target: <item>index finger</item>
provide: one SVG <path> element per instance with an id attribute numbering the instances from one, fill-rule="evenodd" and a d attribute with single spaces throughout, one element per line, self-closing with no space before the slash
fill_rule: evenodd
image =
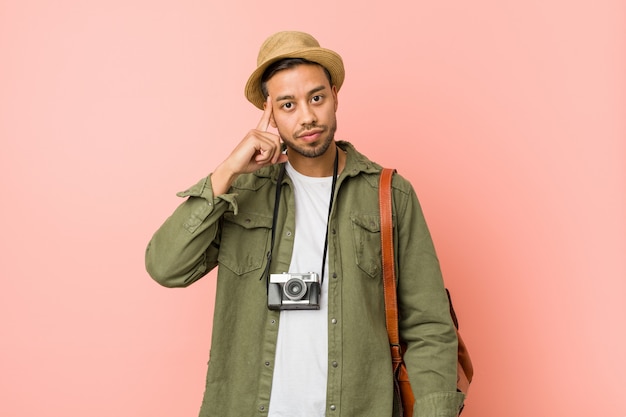
<path id="1" fill-rule="evenodd" d="M 265 103 L 264 111 L 262 116 L 257 127 L 258 130 L 263 131 L 267 131 L 270 123 L 270 120 L 272 112 L 271 97 L 268 95 L 267 99 Z"/>

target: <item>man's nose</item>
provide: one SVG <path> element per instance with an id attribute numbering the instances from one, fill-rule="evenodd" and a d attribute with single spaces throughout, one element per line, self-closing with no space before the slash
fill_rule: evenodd
<path id="1" fill-rule="evenodd" d="M 301 111 L 301 124 L 303 125 L 307 125 L 314 124 L 317 122 L 317 118 L 313 109 L 309 105 L 305 105 L 300 107 Z"/>

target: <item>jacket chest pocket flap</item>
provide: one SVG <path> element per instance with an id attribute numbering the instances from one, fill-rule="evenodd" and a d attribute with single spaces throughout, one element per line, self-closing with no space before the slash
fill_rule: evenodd
<path id="1" fill-rule="evenodd" d="M 223 218 L 220 248 L 218 258 L 219 263 L 238 275 L 243 275 L 261 269 L 266 259 L 266 248 L 268 244 L 272 225 L 272 217 L 251 213 L 240 212 L 236 215 L 230 213 L 226 213 Z"/>
<path id="2" fill-rule="evenodd" d="M 372 277 L 380 276 L 381 268 L 381 250 L 380 219 L 378 214 L 373 214 L 353 213 L 351 215 L 352 231 L 356 262 L 360 269 Z"/>

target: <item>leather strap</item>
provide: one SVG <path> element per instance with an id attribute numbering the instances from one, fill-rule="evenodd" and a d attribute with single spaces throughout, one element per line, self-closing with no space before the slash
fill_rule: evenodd
<path id="1" fill-rule="evenodd" d="M 379 192 L 381 244 L 385 307 L 386 317 L 386 323 L 391 349 L 393 368 L 395 372 L 402 361 L 402 356 L 399 336 L 398 323 L 398 315 L 395 270 L 395 264 L 393 234 L 392 211 L 392 200 L 391 187 L 392 179 L 395 169 L 383 168 L 380 178 Z"/>

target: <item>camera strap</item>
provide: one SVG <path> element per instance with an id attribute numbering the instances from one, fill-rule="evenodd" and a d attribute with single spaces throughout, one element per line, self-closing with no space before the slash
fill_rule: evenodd
<path id="1" fill-rule="evenodd" d="M 281 164 L 281 165 L 277 180 L 271 235 L 271 239 L 270 248 L 267 254 L 267 264 L 261 279 L 266 276 L 266 285 L 269 289 L 269 277 L 270 267 L 275 240 L 275 233 L 283 179 L 285 174 L 285 167 L 286 163 Z M 322 284 L 324 279 L 325 264 L 328 247 L 328 226 L 330 219 L 334 198 L 338 174 L 338 159 L 339 149 L 335 144 L 336 152 L 334 161 L 333 176 L 331 188 L 331 194 L 330 198 L 327 223 L 322 261 L 321 273 L 320 278 Z"/>

